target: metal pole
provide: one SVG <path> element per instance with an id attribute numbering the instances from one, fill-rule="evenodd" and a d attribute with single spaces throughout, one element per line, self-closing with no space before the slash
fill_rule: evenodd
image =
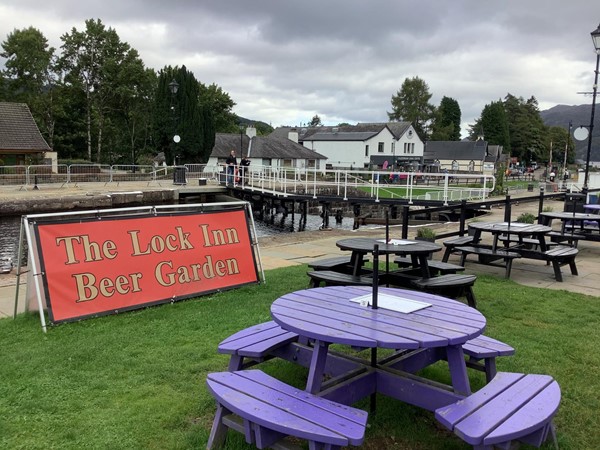
<path id="1" fill-rule="evenodd" d="M 563 164 L 563 176 L 566 172 L 567 168 L 567 158 L 569 143 L 570 138 L 571 134 L 572 125 L 572 121 L 570 121 L 568 131 L 567 138 L 565 146 L 565 150 Z M 563 178 L 564 180 L 564 175 Z"/>
<path id="2" fill-rule="evenodd" d="M 591 112 L 591 116 L 589 128 L 588 142 L 586 158 L 586 162 L 584 184 L 581 192 L 587 195 L 588 190 L 589 176 L 589 171 L 591 151 L 592 137 L 592 133 L 594 125 L 595 107 L 597 91 L 598 77 L 600 61 L 600 50 L 596 50 L 597 56 L 595 72 L 595 76 L 593 88 L 592 103 Z"/>

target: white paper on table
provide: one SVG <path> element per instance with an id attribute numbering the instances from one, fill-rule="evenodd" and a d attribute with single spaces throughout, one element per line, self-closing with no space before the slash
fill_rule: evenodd
<path id="1" fill-rule="evenodd" d="M 431 304 L 415 300 L 384 294 L 378 294 L 378 307 L 403 313 L 410 313 L 432 306 Z M 373 293 L 350 299 L 351 302 L 355 302 L 360 304 L 363 306 L 371 306 L 373 302 L 372 294 Z"/>
<path id="2" fill-rule="evenodd" d="M 379 239 L 381 240 L 377 240 L 377 242 L 385 243 L 391 245 L 406 245 L 413 244 L 417 243 L 415 241 L 398 239 L 390 239 L 387 243 L 385 239 Z"/>
<path id="3" fill-rule="evenodd" d="M 515 222 L 510 223 L 506 222 L 501 223 L 495 224 L 498 226 L 517 227 L 526 227 L 531 225 L 531 224 Z"/>

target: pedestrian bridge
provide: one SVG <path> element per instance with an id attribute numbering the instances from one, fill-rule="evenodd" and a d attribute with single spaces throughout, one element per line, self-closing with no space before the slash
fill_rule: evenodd
<path id="1" fill-rule="evenodd" d="M 414 201 L 432 201 L 446 204 L 463 200 L 485 200 L 496 187 L 495 177 L 491 174 L 461 173 L 434 173 L 355 170 L 327 170 L 312 168 L 294 168 L 257 165 L 251 165 L 243 177 L 238 175 L 237 185 L 241 188 L 285 197 L 292 196 L 316 199 L 326 196 L 347 200 L 351 198 L 368 198 L 375 201 L 401 199 L 410 203 Z M 188 164 L 177 166 L 166 166 L 76 164 L 72 165 L 56 165 L 4 166 L 0 168 L 0 185 L 19 185 L 25 188 L 48 184 L 68 186 L 90 183 L 116 184 L 130 182 L 144 182 L 161 185 L 168 184 L 195 186 L 206 184 L 226 184 L 226 173 L 224 165 Z"/>

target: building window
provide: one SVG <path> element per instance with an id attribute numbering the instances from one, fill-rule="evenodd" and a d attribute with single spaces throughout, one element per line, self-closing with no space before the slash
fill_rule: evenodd
<path id="1" fill-rule="evenodd" d="M 383 153 L 384 151 L 384 144 L 383 142 L 379 142 L 378 145 L 378 151 L 379 153 Z"/>
<path id="2" fill-rule="evenodd" d="M 310 168 L 315 168 L 316 166 L 315 162 L 317 161 L 315 160 L 308 160 L 308 162 L 307 167 Z"/>
<path id="3" fill-rule="evenodd" d="M 288 168 L 292 167 L 292 160 L 290 159 L 284 159 L 283 162 L 283 167 L 288 167 Z"/>
<path id="4" fill-rule="evenodd" d="M 415 144 L 413 143 L 410 144 L 411 150 L 411 154 L 415 154 L 414 153 Z"/>
<path id="5" fill-rule="evenodd" d="M 403 150 L 404 154 L 408 153 L 408 143 L 404 143 L 404 148 Z"/>
<path id="6" fill-rule="evenodd" d="M 367 145 L 369 144 L 365 145 L 365 157 L 368 157 L 369 155 L 369 145 Z"/>

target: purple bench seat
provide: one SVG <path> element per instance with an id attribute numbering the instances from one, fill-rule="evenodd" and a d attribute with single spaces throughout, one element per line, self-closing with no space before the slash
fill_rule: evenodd
<path id="1" fill-rule="evenodd" d="M 229 364 L 228 370 L 233 371 L 249 367 L 265 360 L 270 356 L 270 352 L 276 349 L 289 344 L 298 340 L 298 336 L 296 333 L 285 331 L 273 321 L 269 321 L 261 324 L 255 325 L 240 331 L 230 336 L 221 342 L 218 346 L 218 352 L 232 355 Z M 244 362 L 244 358 L 251 359 L 247 362 Z"/>
<path id="2" fill-rule="evenodd" d="M 295 333 L 286 331 L 273 321 L 268 321 L 242 330 L 232 335 L 221 342 L 218 347 L 218 352 L 231 355 L 228 370 L 235 371 L 248 368 L 271 357 L 272 352 L 289 344 L 303 340 Z M 515 353 L 514 348 L 500 341 L 481 335 L 463 344 L 463 353 L 469 357 L 467 363 L 468 367 L 485 372 L 487 381 L 491 381 L 496 374 L 496 358 L 500 356 L 509 356 Z M 246 363 L 245 358 L 250 359 Z"/>
<path id="3" fill-rule="evenodd" d="M 495 377 L 497 372 L 495 359 L 500 356 L 509 356 L 514 355 L 516 349 L 504 343 L 495 339 L 481 335 L 463 344 L 463 353 L 469 357 L 467 365 L 472 368 L 486 372 L 486 380 L 488 383 Z"/>
<path id="4" fill-rule="evenodd" d="M 514 373 L 500 372 L 491 382 L 478 391 L 464 399 L 436 410 L 434 415 L 438 421 L 476 449 L 491 449 L 495 446 L 508 449 L 513 441 L 518 441 L 539 447 L 551 433 L 556 446 L 556 439 L 552 420 L 558 409 L 561 396 L 559 384 L 549 375 L 530 375 Z"/>
<path id="5" fill-rule="evenodd" d="M 336 450 L 348 445 L 359 446 L 363 442 L 368 416 L 367 412 L 324 399 L 286 384 L 258 370 L 245 371 L 210 373 L 207 377 L 207 387 L 217 402 L 217 411 L 213 424 L 207 446 L 208 450 L 221 446 L 224 442 L 229 428 L 242 432 L 245 436 L 247 442 L 261 449 L 269 447 L 288 436 L 309 440 L 309 449 L 327 449 Z M 242 419 L 242 424 L 231 419 L 232 413 Z"/>

